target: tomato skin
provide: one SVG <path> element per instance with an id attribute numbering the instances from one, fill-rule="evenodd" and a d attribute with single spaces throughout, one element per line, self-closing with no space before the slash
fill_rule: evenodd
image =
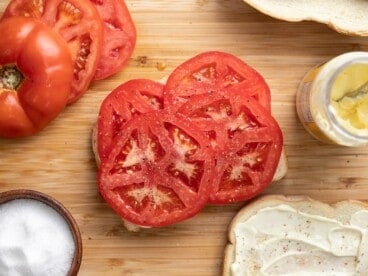
<path id="1" fill-rule="evenodd" d="M 135 47 L 137 34 L 135 26 L 124 0 L 91 0 L 97 9 L 104 24 L 104 30 L 101 56 L 94 77 L 95 80 L 99 80 L 104 79 L 116 73 L 124 67 L 129 60 Z"/>
<path id="2" fill-rule="evenodd" d="M 100 159 L 103 159 L 108 157 L 112 143 L 116 136 L 121 134 L 121 128 L 123 128 L 125 123 L 137 115 L 155 110 L 159 110 L 163 108 L 163 84 L 154 81 L 143 79 L 135 79 L 126 82 L 117 87 L 105 98 L 100 107 L 99 115 L 97 125 L 98 154 Z"/>
<path id="3" fill-rule="evenodd" d="M 130 120 L 122 129 L 122 135 L 117 138 L 108 159 L 103 160 L 99 169 L 98 180 L 100 193 L 109 205 L 124 219 L 141 226 L 162 227 L 190 218 L 199 212 L 206 203 L 212 186 L 213 158 L 208 147 L 208 140 L 184 117 L 179 114 L 174 115 L 159 111 L 139 115 Z M 131 162 L 128 158 L 130 152 L 138 153 L 134 157 L 139 157 L 139 162 Z M 185 171 L 189 171 L 189 178 L 185 178 Z M 182 139 L 178 144 L 176 139 Z M 123 166 L 126 162 L 130 166 Z M 193 181 L 187 180 L 193 177 Z M 191 171 L 192 166 L 196 169 Z"/>
<path id="4" fill-rule="evenodd" d="M 88 0 L 68 0 L 67 2 L 62 0 L 47 0 L 43 1 L 21 0 L 11 0 L 3 14 L 2 19 L 14 16 L 20 16 L 29 17 L 41 20 L 55 30 L 67 43 L 72 57 L 74 69 L 70 95 L 69 94 L 68 104 L 72 104 L 82 97 L 87 90 L 94 76 L 100 58 L 102 46 L 103 32 L 102 22 L 96 9 Z"/>
<path id="5" fill-rule="evenodd" d="M 261 105 L 270 111 L 270 91 L 268 86 L 264 79 L 258 72 L 236 56 L 227 53 L 216 51 L 209 51 L 197 55 L 191 58 L 180 65 L 170 74 L 165 87 L 165 93 L 172 105 L 173 100 L 181 104 L 189 97 L 203 93 L 207 94 L 216 91 L 222 91 L 226 93 L 232 91 L 242 93 L 255 98 Z"/>
<path id="6" fill-rule="evenodd" d="M 0 32 L 2 35 L 0 42 L 0 66 L 14 64 L 22 74 L 24 79 L 19 87 L 15 90 L 3 88 L 0 91 L 0 136 L 9 138 L 16 137 L 22 137 L 32 135 L 43 128 L 63 110 L 67 102 L 70 92 L 70 85 L 73 73 L 72 60 L 67 46 L 63 40 L 48 27 L 41 22 L 21 17 L 16 17 L 3 20 L 0 24 Z"/>

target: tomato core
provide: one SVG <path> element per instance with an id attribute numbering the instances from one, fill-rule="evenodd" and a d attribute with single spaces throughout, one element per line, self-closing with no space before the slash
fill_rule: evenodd
<path id="1" fill-rule="evenodd" d="M 24 78 L 22 73 L 18 70 L 17 66 L 13 65 L 8 65 L 6 66 L 2 66 L 0 69 L 0 84 L 1 88 L 9 90 L 17 90 L 23 81 Z"/>

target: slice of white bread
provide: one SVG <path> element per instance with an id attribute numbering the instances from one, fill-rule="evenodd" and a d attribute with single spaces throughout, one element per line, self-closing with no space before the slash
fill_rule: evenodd
<path id="1" fill-rule="evenodd" d="M 368 275 L 368 205 L 362 202 L 349 200 L 338 202 L 331 205 L 303 196 L 266 195 L 254 200 L 241 209 L 233 219 L 229 227 L 228 234 L 229 242 L 225 249 L 223 268 L 223 276 L 238 275 Z M 358 256 L 353 257 L 342 254 L 336 258 L 345 258 L 342 263 L 343 269 L 339 267 L 342 259 L 337 259 L 336 263 L 332 262 L 325 262 L 321 259 L 315 262 L 316 256 L 320 257 L 320 252 L 324 247 L 323 236 L 334 250 L 346 250 Z M 308 256 L 303 255 L 306 251 L 300 248 L 292 252 L 290 243 L 302 243 L 293 232 L 312 239 L 317 238 L 318 242 L 313 245 Z M 309 259 L 317 268 L 329 265 L 339 274 L 330 273 L 317 270 L 313 273 L 294 270 L 309 264 Z M 344 226 L 350 231 L 363 230 L 363 235 L 342 235 L 343 231 L 337 232 L 331 225 Z M 330 223 L 331 232 L 325 233 L 316 226 L 316 221 Z M 289 258 L 292 254 L 299 255 L 299 262 L 293 263 L 290 258 L 282 267 L 282 258 Z M 260 271 L 262 266 L 283 271 L 278 273 L 266 273 L 266 271 Z M 288 212 L 291 207 L 292 211 L 283 217 L 277 217 L 279 208 Z M 302 216 L 297 225 L 293 223 L 293 213 Z M 343 270 L 351 269 L 354 265 L 361 270 L 344 274 Z M 334 260 L 336 252 L 326 255 Z M 361 241 L 360 248 L 353 248 L 357 244 L 357 240 Z M 270 252 L 270 245 L 276 245 Z M 338 238 L 332 234 L 340 233 Z M 281 242 L 275 243 L 276 238 Z M 269 212 L 267 217 L 264 212 Z M 244 270 L 249 269 L 247 274 Z M 350 237 L 357 237 L 356 240 Z M 242 233 L 247 236 L 242 237 Z M 243 272 L 238 274 L 239 270 Z M 269 256 L 273 255 L 273 259 Z M 307 221 L 304 216 L 307 216 Z"/>
<path id="2" fill-rule="evenodd" d="M 367 14 L 368 10 L 368 1 L 364 0 L 281 0 L 245 0 L 243 1 L 260 11 L 268 15 L 282 20 L 291 21 L 300 21 L 307 20 L 314 21 L 326 24 L 333 29 L 339 32 L 351 35 L 364 36 L 368 36 L 368 18 Z"/>

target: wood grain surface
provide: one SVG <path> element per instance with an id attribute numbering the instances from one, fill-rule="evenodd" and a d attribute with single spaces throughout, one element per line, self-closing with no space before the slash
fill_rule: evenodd
<path id="1" fill-rule="evenodd" d="M 319 200 L 330 202 L 346 199 L 368 200 L 368 148 L 347 148 L 322 144 L 311 137 L 303 128 L 295 113 L 295 94 L 298 84 L 305 73 L 314 66 L 344 52 L 368 49 L 368 38 L 350 37 L 334 32 L 324 25 L 312 22 L 289 23 L 270 18 L 258 12 L 239 0 L 146 0 L 126 0 L 127 4 L 136 23 L 138 34 L 137 46 L 128 65 L 123 71 L 108 79 L 93 83 L 84 97 L 64 111 L 60 116 L 38 135 L 26 139 L 0 140 L 0 192 L 18 188 L 34 189 L 48 194 L 60 201 L 69 209 L 77 221 L 82 234 L 84 255 L 79 275 L 220 275 L 227 228 L 230 221 L 242 204 L 227 206 L 208 206 L 197 216 L 185 222 L 162 229 L 150 229 L 135 233 L 126 232 L 118 216 L 103 202 L 96 188 L 96 167 L 91 148 L 91 129 L 96 119 L 100 103 L 111 90 L 123 82 L 135 78 L 160 79 L 171 72 L 177 65 L 198 53 L 209 50 L 221 50 L 237 55 L 262 73 L 272 89 L 272 109 L 284 132 L 285 147 L 289 162 L 289 171 L 284 179 L 272 184 L 264 193 L 304 194 Z M 0 0 L 1 11 L 5 8 L 7 0 Z"/>

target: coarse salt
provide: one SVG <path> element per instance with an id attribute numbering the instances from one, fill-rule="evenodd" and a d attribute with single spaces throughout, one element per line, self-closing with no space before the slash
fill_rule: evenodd
<path id="1" fill-rule="evenodd" d="M 34 275 L 41 276 L 45 275 L 60 276 L 67 275 L 72 263 L 75 250 L 75 245 L 72 233 L 68 224 L 60 214 L 48 205 L 36 200 L 30 199 L 16 199 L 0 204 L 0 275 L 15 276 L 25 275 L 30 276 Z"/>

